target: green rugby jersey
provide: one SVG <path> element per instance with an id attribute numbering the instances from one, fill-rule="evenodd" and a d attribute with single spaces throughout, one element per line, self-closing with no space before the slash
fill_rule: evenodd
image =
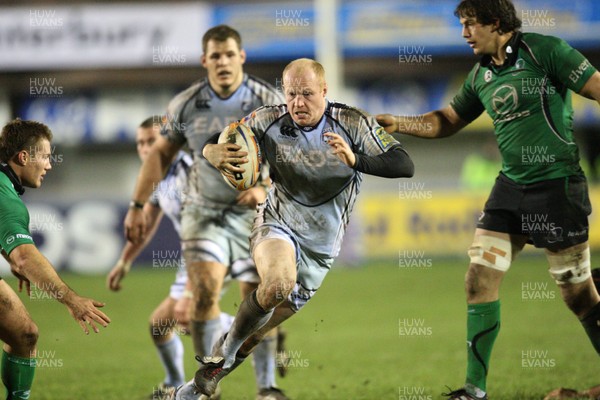
<path id="1" fill-rule="evenodd" d="M 4 164 L 0 170 L 0 248 L 8 254 L 16 247 L 23 244 L 34 244 L 33 240 L 29 230 L 29 213 L 23 201 L 21 200 L 13 183 L 7 174 L 13 172 L 10 170 L 6 171 L 8 167 Z M 13 179 L 18 179 L 13 176 Z"/>
<path id="2" fill-rule="evenodd" d="M 490 56 L 484 56 L 469 73 L 459 92 L 451 102 L 451 106 L 464 121 L 469 122 L 474 120 L 485 110 L 492 119 L 502 159 L 502 172 L 511 179 L 520 184 L 525 184 L 583 173 L 579 165 L 579 153 L 573 137 L 573 114 L 570 91 L 579 92 L 596 70 L 583 55 L 559 38 L 532 33 L 516 32 L 507 45 L 507 59 L 502 67 L 493 66 Z"/>

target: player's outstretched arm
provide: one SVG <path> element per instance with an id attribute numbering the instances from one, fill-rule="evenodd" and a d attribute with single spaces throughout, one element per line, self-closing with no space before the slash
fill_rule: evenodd
<path id="1" fill-rule="evenodd" d="M 151 148 L 149 153 L 140 170 L 133 195 L 132 200 L 137 203 L 144 204 L 150 196 L 158 184 L 163 178 L 169 166 L 182 146 L 174 143 L 162 136 L 160 136 Z M 135 243 L 139 243 L 143 242 L 148 232 L 145 219 L 141 208 L 134 207 L 130 207 L 125 219 L 124 225 L 126 238 Z"/>
<path id="2" fill-rule="evenodd" d="M 38 250 L 33 244 L 22 244 L 11 251 L 9 255 L 10 264 L 17 274 L 22 276 L 32 283 L 39 289 L 41 289 L 66 306 L 73 317 L 79 324 L 85 333 L 89 334 L 88 324 L 97 334 L 99 330 L 96 324 L 106 327 L 110 322 L 110 318 L 97 308 L 105 306 L 100 302 L 80 296 L 67 286 L 67 285 L 58 275 L 50 263 Z"/>
<path id="3" fill-rule="evenodd" d="M 384 128 L 389 133 L 400 133 L 423 138 L 441 138 L 453 135 L 465 127 L 468 123 L 462 120 L 450 105 L 442 109 L 433 111 L 417 116 L 395 116 L 391 114 L 380 114 L 376 116 L 377 123 Z"/>
<path id="4" fill-rule="evenodd" d="M 107 276 L 107 287 L 113 291 L 119 291 L 121 288 L 121 282 L 130 270 L 132 264 L 140 253 L 148 244 L 152 239 L 162 218 L 163 213 L 160 207 L 147 203 L 144 206 L 143 212 L 147 226 L 148 233 L 143 242 L 135 242 L 127 241 L 122 251 L 119 259 Z"/>

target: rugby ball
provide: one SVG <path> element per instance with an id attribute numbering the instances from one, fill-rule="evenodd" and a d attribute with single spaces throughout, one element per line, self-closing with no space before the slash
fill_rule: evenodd
<path id="1" fill-rule="evenodd" d="M 260 178 L 261 162 L 261 154 L 257 139 L 251 129 L 247 126 L 239 122 L 235 122 L 227 126 L 219 136 L 218 143 L 235 143 L 241 147 L 240 151 L 247 152 L 247 156 L 248 162 L 240 165 L 235 165 L 244 169 L 244 172 L 237 172 L 233 173 L 220 170 L 225 181 L 233 188 L 240 191 L 246 190 L 254 186 Z"/>

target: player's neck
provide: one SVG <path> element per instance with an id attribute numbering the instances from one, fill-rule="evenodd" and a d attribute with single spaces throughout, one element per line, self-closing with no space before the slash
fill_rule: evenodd
<path id="1" fill-rule="evenodd" d="M 212 89 L 219 98 L 225 99 L 231 96 L 241 85 L 244 77 L 241 73 L 239 77 L 232 85 L 225 87 L 217 85 L 209 80 L 210 85 Z"/>
<path id="2" fill-rule="evenodd" d="M 509 32 L 498 36 L 496 41 L 497 45 L 495 54 L 491 54 L 492 62 L 497 66 L 502 66 L 507 58 L 506 47 L 507 44 L 514 35 L 514 32 Z"/>

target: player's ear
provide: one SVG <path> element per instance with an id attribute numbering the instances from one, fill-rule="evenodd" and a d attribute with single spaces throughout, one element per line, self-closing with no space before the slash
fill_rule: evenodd
<path id="1" fill-rule="evenodd" d="M 327 84 L 326 82 L 323 82 L 323 97 L 325 97 L 327 93 L 328 89 Z"/>
<path id="2" fill-rule="evenodd" d="M 26 150 L 21 150 L 15 155 L 16 163 L 20 166 L 25 166 L 29 160 L 31 158 Z"/>
<path id="3" fill-rule="evenodd" d="M 205 69 L 206 67 L 206 55 L 203 53 L 201 57 L 201 64 Z"/>
<path id="4" fill-rule="evenodd" d="M 244 64 L 246 60 L 246 53 L 244 49 L 241 49 L 240 51 L 240 55 L 241 63 Z"/>
<path id="5" fill-rule="evenodd" d="M 500 35 L 501 33 L 500 31 L 499 33 L 500 26 L 500 22 L 497 18 L 491 25 L 492 25 L 492 27 L 491 31 L 494 32 L 498 32 Z"/>

